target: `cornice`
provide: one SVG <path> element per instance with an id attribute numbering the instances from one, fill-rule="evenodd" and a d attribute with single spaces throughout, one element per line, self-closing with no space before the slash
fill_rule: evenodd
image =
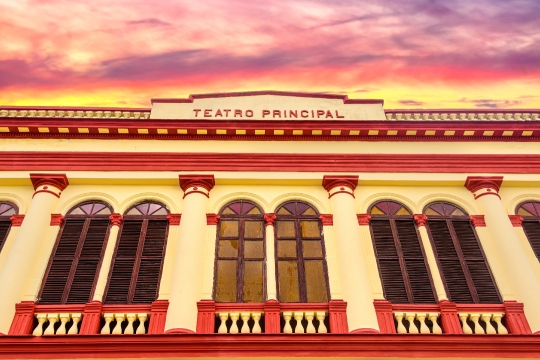
<path id="1" fill-rule="evenodd" d="M 322 186 L 329 192 L 334 188 L 339 187 L 346 187 L 353 191 L 357 188 L 359 176 L 349 175 L 324 175 L 322 182 Z"/>
<path id="2" fill-rule="evenodd" d="M 179 182 L 180 186 L 184 192 L 191 188 L 197 187 L 201 187 L 210 192 L 215 185 L 214 175 L 201 175 L 191 174 L 189 175 L 179 175 Z"/>
<path id="3" fill-rule="evenodd" d="M 53 186 L 62 191 L 69 185 L 68 179 L 65 174 L 57 174 L 35 173 L 30 173 L 30 180 L 31 180 L 35 190 L 38 190 L 39 187 L 46 186 Z"/>
<path id="4" fill-rule="evenodd" d="M 487 189 L 485 190 L 493 189 L 497 194 L 503 181 L 503 176 L 468 176 L 464 185 L 470 192 L 475 193 L 480 190 Z"/>

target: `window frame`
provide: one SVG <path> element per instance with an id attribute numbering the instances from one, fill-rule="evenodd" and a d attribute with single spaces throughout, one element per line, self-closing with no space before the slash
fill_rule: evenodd
<path id="1" fill-rule="evenodd" d="M 11 218 L 13 215 L 17 215 L 19 214 L 19 210 L 17 206 L 13 203 L 8 201 L 0 201 L 0 205 L 5 204 L 11 207 L 15 212 L 15 214 L 7 215 L 0 215 L 0 222 L 3 222 L 8 223 L 8 228 L 4 237 L 0 239 L 0 252 L 1 252 L 9 235 L 11 231 L 12 225 Z M 4 212 L 10 211 L 9 210 L 9 209 L 5 211 Z"/>
<path id="2" fill-rule="evenodd" d="M 538 211 L 539 215 L 535 216 L 535 215 L 531 216 L 519 215 L 518 213 L 520 209 L 524 205 L 528 203 L 539 204 L 540 206 L 540 201 L 534 200 L 527 200 L 523 201 L 516 206 L 515 211 L 516 216 L 521 216 L 523 219 L 521 226 L 531 248 L 534 254 L 538 261 L 540 261 L 540 246 L 537 250 L 533 244 L 529 236 L 523 223 L 536 223 L 540 224 L 540 211 Z M 529 210 L 524 209 L 527 211 Z"/>

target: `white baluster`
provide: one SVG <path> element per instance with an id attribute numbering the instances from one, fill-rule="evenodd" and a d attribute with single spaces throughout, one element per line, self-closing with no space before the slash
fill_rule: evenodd
<path id="1" fill-rule="evenodd" d="M 428 317 L 432 322 L 433 326 L 432 331 L 433 329 L 432 333 L 437 334 L 442 334 L 442 330 L 438 324 L 437 321 L 439 314 L 440 313 L 430 313 L 429 315 L 428 313 Z"/>
<path id="2" fill-rule="evenodd" d="M 491 314 L 482 314 L 481 316 L 482 322 L 483 320 L 486 326 L 486 333 L 489 334 L 497 334 L 497 332 L 495 328 L 493 326 L 490 321 L 491 319 Z"/>
<path id="3" fill-rule="evenodd" d="M 403 321 L 403 313 L 394 313 L 394 315 L 397 321 L 397 333 L 400 334 L 406 334 L 407 332 L 407 331 L 402 321 Z"/>
<path id="4" fill-rule="evenodd" d="M 218 315 L 220 319 L 221 322 L 219 327 L 218 329 L 218 333 L 227 333 L 227 329 L 226 322 L 228 319 L 228 313 L 219 313 Z"/>
<path id="5" fill-rule="evenodd" d="M 497 314 L 493 314 L 493 318 L 492 316 L 493 321 L 497 324 L 497 330 L 498 334 L 508 334 L 508 331 L 502 323 L 501 321 L 504 314 L 498 313 Z"/>
<path id="6" fill-rule="evenodd" d="M 146 334 L 145 323 L 148 317 L 148 314 L 146 313 L 139 313 L 138 312 L 137 317 L 139 321 L 139 326 L 137 327 L 136 334 Z"/>
<path id="7" fill-rule="evenodd" d="M 480 314 L 470 314 L 470 318 L 472 322 L 473 320 L 474 326 L 474 333 L 477 334 L 485 334 L 485 332 L 484 330 L 479 323 Z"/>
<path id="8" fill-rule="evenodd" d="M 249 312 L 243 312 L 241 313 L 240 314 L 240 318 L 242 319 L 243 323 L 240 333 L 250 333 L 249 325 L 248 324 L 248 320 L 250 319 L 251 315 Z"/>
<path id="9" fill-rule="evenodd" d="M 416 315 L 416 313 L 406 313 L 405 316 L 406 318 L 409 322 L 409 333 L 412 334 L 418 334 L 419 332 L 419 331 L 415 323 L 414 322 Z"/>
<path id="10" fill-rule="evenodd" d="M 315 313 L 313 312 L 305 312 L 305 317 L 308 323 L 307 324 L 306 329 L 306 333 L 316 333 L 316 330 L 314 325 L 313 324 L 313 320 L 315 316 Z"/>
<path id="11" fill-rule="evenodd" d="M 66 328 L 66 324 L 69 322 L 70 318 L 70 314 L 68 313 L 60 313 L 59 316 L 61 324 L 57 330 L 56 333 L 58 335 L 63 335 L 67 333 Z"/>
<path id="12" fill-rule="evenodd" d="M 301 322 L 304 316 L 304 313 L 302 312 L 294 312 L 293 316 L 297 323 L 294 331 L 296 333 L 305 333 L 305 330 Z"/>
<path id="13" fill-rule="evenodd" d="M 252 333 L 262 333 L 262 330 L 260 325 L 260 321 L 262 314 L 260 313 L 253 313 L 251 314 L 253 321 L 254 319 L 254 324 L 253 326 Z"/>
<path id="14" fill-rule="evenodd" d="M 419 320 L 420 324 L 420 333 L 423 334 L 429 334 L 430 332 L 429 328 L 428 327 L 425 322 L 426 314 L 422 314 L 417 314 L 416 317 Z"/>
<path id="15" fill-rule="evenodd" d="M 110 313 L 104 313 L 103 316 L 105 320 L 105 323 L 100 333 L 103 334 L 111 334 L 110 324 L 114 318 L 114 314 Z"/>
<path id="16" fill-rule="evenodd" d="M 326 314 L 325 312 L 316 312 L 316 317 L 319 322 L 318 333 L 328 333 L 328 331 L 324 322 Z"/>
<path id="17" fill-rule="evenodd" d="M 465 314 L 462 313 L 458 314 L 460 319 L 462 323 L 462 329 L 464 334 L 473 334 L 473 332 L 469 325 L 467 324 L 468 314 Z"/>
<path id="18" fill-rule="evenodd" d="M 122 334 L 122 330 L 121 325 L 125 318 L 125 314 L 114 314 L 114 316 L 116 320 L 116 325 L 114 329 L 112 330 L 112 334 Z"/>
<path id="19" fill-rule="evenodd" d="M 283 312 L 283 317 L 285 321 L 284 330 L 283 328 L 283 333 L 293 333 L 292 327 L 291 326 L 290 321 L 292 317 L 292 312 Z"/>
<path id="20" fill-rule="evenodd" d="M 234 334 L 240 333 L 239 332 L 239 330 L 237 322 L 239 319 L 239 313 L 230 313 L 230 317 L 232 321 L 232 324 L 229 333 Z"/>
<path id="21" fill-rule="evenodd" d="M 54 327 L 55 323 L 59 320 L 59 315 L 57 314 L 47 314 L 47 317 L 49 324 L 45 330 L 43 334 L 44 335 L 54 335 L 55 332 Z"/>
<path id="22" fill-rule="evenodd" d="M 73 321 L 73 323 L 68 332 L 69 335 L 78 334 L 78 323 L 80 322 L 82 315 L 81 313 L 73 313 L 72 315 L 71 313 L 71 318 Z"/>
<path id="23" fill-rule="evenodd" d="M 134 334 L 134 329 L 133 324 L 136 319 L 136 314 L 134 313 L 129 313 L 125 315 L 128 321 L 128 324 L 124 330 L 124 334 Z"/>
<path id="24" fill-rule="evenodd" d="M 34 330 L 32 334 L 35 336 L 42 336 L 43 334 L 43 326 L 47 319 L 47 314 L 36 314 L 38 324 Z"/>

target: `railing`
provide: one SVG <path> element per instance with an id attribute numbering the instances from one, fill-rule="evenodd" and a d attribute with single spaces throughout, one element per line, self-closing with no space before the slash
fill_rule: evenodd
<path id="1" fill-rule="evenodd" d="M 324 322 L 326 317 L 326 310 L 320 310 L 318 311 L 285 311 L 282 313 L 282 317 L 285 322 L 281 333 L 328 333 L 328 330 Z M 292 319 L 293 324 L 290 323 Z M 316 323 L 314 325 L 314 319 Z"/>
<path id="2" fill-rule="evenodd" d="M 103 317 L 105 321 L 105 323 L 101 330 L 100 334 L 145 334 L 146 332 L 145 324 L 148 319 L 148 313 L 103 313 Z"/>
<path id="3" fill-rule="evenodd" d="M 464 334 L 508 334 L 508 331 L 502 323 L 502 319 L 505 313 L 487 313 L 458 313 L 459 318 L 462 324 L 462 329 Z"/>
<path id="4" fill-rule="evenodd" d="M 247 311 L 243 312 L 220 312 L 216 314 L 220 320 L 220 324 L 217 333 L 228 333 L 232 334 L 243 333 L 262 333 L 262 329 L 260 323 L 261 319 L 263 315 L 263 312 L 254 312 Z"/>
<path id="5" fill-rule="evenodd" d="M 442 330 L 438 323 L 440 313 L 436 312 L 427 313 L 423 312 L 394 312 L 394 317 L 397 323 L 396 328 L 397 333 L 402 334 L 410 333 L 411 334 L 441 334 Z"/>
<path id="6" fill-rule="evenodd" d="M 32 333 L 34 336 L 51 335 L 71 335 L 78 334 L 79 330 L 78 325 L 82 317 L 82 313 L 37 313 L 36 316 L 38 324 L 34 329 Z M 56 324 L 59 322 L 61 323 L 57 328 Z"/>
<path id="7" fill-rule="evenodd" d="M 536 121 L 540 119 L 540 111 L 534 111 L 521 110 L 499 111 L 473 110 L 385 110 L 387 120 L 406 121 L 415 120 L 419 121 L 423 120 L 446 121 L 466 120 L 495 121 L 509 121 L 513 120 L 518 121 Z"/>
<path id="8" fill-rule="evenodd" d="M 54 118 L 85 118 L 138 119 L 148 119 L 150 116 L 150 109 L 127 109 L 105 108 L 101 109 L 97 108 L 73 108 L 37 107 L 6 107 L 0 107 L 0 118 L 5 117 Z"/>

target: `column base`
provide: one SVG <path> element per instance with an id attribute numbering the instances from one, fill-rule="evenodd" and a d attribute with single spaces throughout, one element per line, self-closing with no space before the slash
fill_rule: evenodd
<path id="1" fill-rule="evenodd" d="M 360 328 L 358 329 L 356 329 L 349 332 L 352 334 L 380 334 L 380 331 L 372 328 Z"/>
<path id="2" fill-rule="evenodd" d="M 175 329 L 170 329 L 166 331 L 165 330 L 165 334 L 195 334 L 195 332 L 189 329 L 181 328 L 173 328 Z"/>

